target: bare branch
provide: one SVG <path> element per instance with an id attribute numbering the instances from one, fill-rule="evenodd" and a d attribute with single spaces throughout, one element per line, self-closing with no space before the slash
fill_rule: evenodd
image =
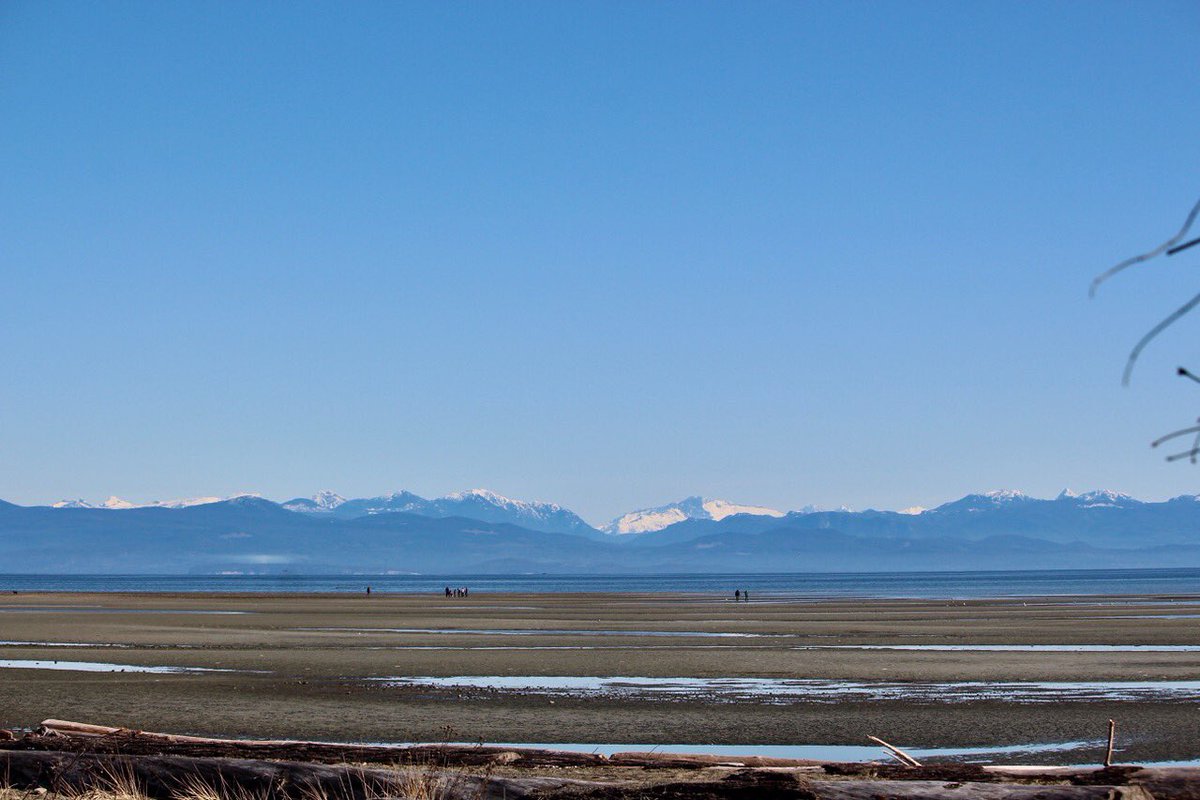
<path id="1" fill-rule="evenodd" d="M 1166 256 L 1172 256 L 1200 243 L 1200 238 L 1196 238 L 1184 244 L 1173 247 L 1166 251 Z"/>
<path id="2" fill-rule="evenodd" d="M 1188 378 L 1200 384 L 1200 378 L 1193 374 L 1185 368 L 1181 366 L 1177 368 L 1177 375 Z"/>
<path id="3" fill-rule="evenodd" d="M 1146 345 L 1172 324 L 1192 310 L 1200 301 L 1200 294 L 1198 294 L 1155 326 L 1135 345 L 1128 358 L 1122 380 L 1123 385 L 1128 385 L 1135 362 Z M 1196 207 L 1200 210 L 1200 204 Z"/>
<path id="4" fill-rule="evenodd" d="M 1099 285 L 1114 275 L 1130 267 L 1153 258 L 1172 248 L 1185 236 L 1200 213 L 1200 201 L 1198 201 L 1188 215 L 1180 231 L 1175 235 L 1155 249 L 1134 257 L 1124 260 L 1106 271 L 1094 279 L 1089 289 L 1089 296 L 1094 296 Z M 1187 246 L 1192 246 L 1190 242 Z"/>
<path id="5" fill-rule="evenodd" d="M 1197 425 L 1175 431 L 1165 435 L 1156 440 L 1151 443 L 1151 447 L 1156 447 L 1165 442 L 1176 437 L 1193 433 L 1200 433 L 1200 419 L 1197 419 Z"/>

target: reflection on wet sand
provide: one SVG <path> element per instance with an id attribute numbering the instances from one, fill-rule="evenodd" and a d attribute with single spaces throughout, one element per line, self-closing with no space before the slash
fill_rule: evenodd
<path id="1" fill-rule="evenodd" d="M 763 702 L 805 701 L 826 703 L 898 700 L 928 703 L 957 703 L 987 701 L 1022 703 L 1141 701 L 1149 700 L 1186 701 L 1200 700 L 1200 681 L 1039 681 L 1013 682 L 985 681 L 931 682 L 842 681 L 747 678 L 548 676 L 513 676 L 401 677 L 395 676 L 375 679 L 385 685 L 518 691 L 532 694 L 605 695 L 628 697 L 667 696 L 731 701 L 753 699 Z"/>

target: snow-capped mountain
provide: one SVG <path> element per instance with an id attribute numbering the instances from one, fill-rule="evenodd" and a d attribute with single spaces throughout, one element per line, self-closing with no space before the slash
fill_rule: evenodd
<path id="1" fill-rule="evenodd" d="M 350 518 L 374 514 L 393 512 L 424 514 L 429 501 L 409 491 L 399 491 L 375 497 L 349 499 L 338 505 L 334 510 L 335 514 L 341 517 Z"/>
<path id="2" fill-rule="evenodd" d="M 957 500 L 946 503 L 924 513 L 932 513 L 956 511 L 983 511 L 1023 504 L 1037 501 L 1034 498 L 1018 490 L 996 490 L 982 493 L 969 494 Z"/>
<path id="3" fill-rule="evenodd" d="M 135 504 L 113 495 L 98 506 L 101 508 L 113 510 L 127 509 L 139 507 Z"/>
<path id="4" fill-rule="evenodd" d="M 95 508 L 96 506 L 81 499 L 76 499 L 74 500 L 64 500 L 56 502 L 52 504 L 52 508 L 86 509 Z"/>
<path id="5" fill-rule="evenodd" d="M 298 498 L 282 504 L 285 509 L 303 513 L 330 513 L 344 519 L 397 512 L 437 518 L 461 517 L 489 522 L 513 524 L 531 530 L 557 533 L 594 534 L 595 530 L 573 512 L 553 503 L 515 500 L 486 489 L 474 489 L 428 500 L 407 490 L 371 498 L 345 499 L 331 492 L 322 492 L 310 499 Z"/>
<path id="6" fill-rule="evenodd" d="M 241 493 L 227 497 L 210 496 L 159 501 L 153 501 L 145 503 L 134 503 L 116 496 L 111 496 L 101 503 L 93 504 L 81 499 L 60 501 L 52 504 L 52 508 L 122 510 L 138 508 L 157 508 L 178 509 L 210 504 L 245 497 L 260 497 L 253 493 Z"/>
<path id="7" fill-rule="evenodd" d="M 1055 500 L 1062 501 L 1069 501 L 1081 507 L 1089 508 L 1094 507 L 1128 507 L 1142 504 L 1142 502 L 1127 494 L 1111 490 L 1096 490 L 1077 494 L 1069 489 L 1065 489 Z"/>
<path id="8" fill-rule="evenodd" d="M 618 535 L 644 533 L 657 531 L 688 519 L 711 520 L 720 520 L 736 514 L 744 514 L 775 517 L 783 517 L 785 513 L 771 508 L 738 504 L 723 500 L 693 496 L 668 505 L 630 512 L 612 521 L 602 529 L 606 533 Z"/>
<path id="9" fill-rule="evenodd" d="M 507 522 L 534 530 L 571 533 L 581 533 L 594 532 L 593 528 L 572 512 L 555 503 L 536 501 L 531 502 L 515 500 L 485 489 L 474 489 L 451 494 L 430 501 L 431 508 L 436 512 L 433 516 L 459 516 L 484 520 L 490 522 Z"/>
<path id="10" fill-rule="evenodd" d="M 310 498 L 296 498 L 282 504 L 283 508 L 294 511 L 300 511 L 314 513 L 329 513 L 347 502 L 345 498 L 334 492 L 323 489 Z"/>

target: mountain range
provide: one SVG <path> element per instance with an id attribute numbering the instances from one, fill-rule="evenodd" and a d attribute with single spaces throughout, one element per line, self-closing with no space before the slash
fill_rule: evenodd
<path id="1" fill-rule="evenodd" d="M 371 515 L 400 512 L 435 518 L 464 517 L 490 522 L 510 523 L 535 531 L 593 535 L 597 531 L 574 513 L 553 503 L 514 500 L 485 489 L 474 489 L 428 500 L 406 490 L 378 497 L 348 500 L 332 492 L 323 491 L 311 498 L 297 498 L 283 503 L 282 507 L 291 511 L 313 514 L 328 514 L 341 519 L 349 519 Z"/>
<path id="2" fill-rule="evenodd" d="M 250 494 L 223 500 L 170 501 L 139 505 L 111 501 L 98 507 L 77 503 L 26 507 L 0 501 L 0 573 L 347 573 L 510 573 L 785 572 L 1140 567 L 1200 567 L 1200 496 L 1183 496 L 1160 502 L 1144 502 L 1116 492 L 1063 493 L 1051 500 L 1012 492 L 973 494 L 925 511 L 781 511 L 699 498 L 624 515 L 600 532 L 557 504 L 517 502 L 482 489 L 429 500 L 407 492 L 350 501 L 328 492 L 279 504 Z"/>

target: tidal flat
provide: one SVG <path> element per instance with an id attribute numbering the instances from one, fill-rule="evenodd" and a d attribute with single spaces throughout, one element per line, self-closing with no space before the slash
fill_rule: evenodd
<path id="1" fill-rule="evenodd" d="M 745 603 L 703 594 L 480 594 L 467 599 L 407 594 L 65 594 L 24 592 L 0 599 L 0 727 L 26 727 L 52 717 L 134 728 L 214 736 L 374 742 L 496 742 L 746 746 L 863 745 L 869 733 L 911 749 L 1026 748 L 1030 745 L 1101 741 L 1110 718 L 1117 720 L 1120 761 L 1190 761 L 1200 758 L 1200 627 L 1200 596 L 1143 596 L 1008 598 L 984 600 L 772 599 Z M 1041 763 L 1082 763 L 1099 755 L 1099 743 L 1092 748 L 1045 749 Z M 791 687 L 788 692 L 748 691 L 747 687 Z"/>

